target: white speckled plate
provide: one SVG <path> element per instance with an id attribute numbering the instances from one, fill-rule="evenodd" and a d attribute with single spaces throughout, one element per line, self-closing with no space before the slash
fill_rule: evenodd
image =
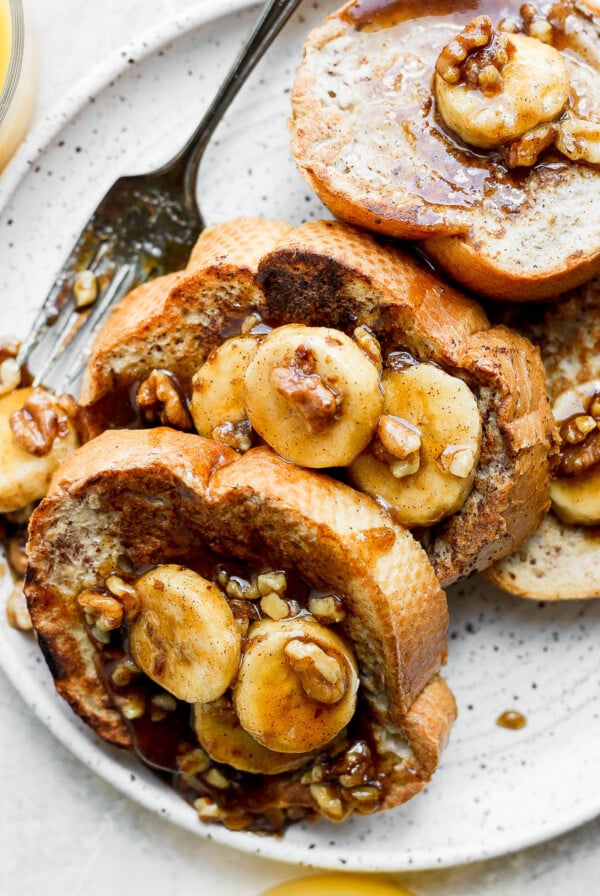
<path id="1" fill-rule="evenodd" d="M 446 674 L 458 698 L 460 715 L 440 769 L 426 793 L 391 813 L 352 820 L 339 827 L 324 823 L 294 827 L 282 838 L 263 838 L 201 825 L 192 809 L 130 757 L 97 741 L 54 693 L 49 674 L 31 638 L 10 629 L 0 615 L 0 663 L 23 696 L 54 734 L 88 765 L 134 799 L 191 831 L 245 850 L 288 861 L 332 867 L 386 870 L 428 868 L 490 857 L 551 837 L 593 817 L 600 811 L 600 601 L 545 606 L 514 600 L 476 579 L 451 593 L 451 656 Z M 0 180 L 0 333 L 23 334 L 79 229 L 102 194 L 119 174 L 143 171 L 167 159 L 189 133 L 238 48 L 254 16 L 245 1 L 215 2 L 170 22 L 125 50 L 78 88 L 27 143 Z M 200 173 L 201 208 L 209 222 L 243 214 L 289 217 L 296 222 L 325 213 L 307 191 L 289 158 L 286 122 L 290 84 L 305 33 L 336 5 L 336 0 L 305 4 L 242 93 L 213 141 Z M 497 727 L 495 719 L 507 709 L 518 709 L 527 717 L 527 727 L 516 731 Z M 10 582 L 0 578 L 2 604 Z"/>

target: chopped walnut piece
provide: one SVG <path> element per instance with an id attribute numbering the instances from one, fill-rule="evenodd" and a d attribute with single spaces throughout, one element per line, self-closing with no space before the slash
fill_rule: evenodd
<path id="1" fill-rule="evenodd" d="M 261 596 L 256 581 L 246 579 L 239 576 L 227 576 L 226 571 L 222 571 L 217 575 L 217 581 L 224 589 L 229 598 L 240 600 L 256 600 Z M 226 578 L 222 581 L 221 572 L 225 574 Z"/>
<path id="2" fill-rule="evenodd" d="M 409 423 L 397 417 L 388 414 L 380 416 L 377 427 L 377 436 L 388 454 L 400 460 L 405 460 L 419 452 L 421 445 L 421 432 Z"/>
<path id="3" fill-rule="evenodd" d="M 132 621 L 138 613 L 140 608 L 140 599 L 138 594 L 134 587 L 126 582 L 120 577 L 116 575 L 112 575 L 107 578 L 105 585 L 110 592 L 117 599 L 122 608 L 127 621 Z"/>
<path id="4" fill-rule="evenodd" d="M 488 16 L 477 16 L 463 28 L 461 32 L 443 48 L 436 62 L 436 71 L 447 83 L 456 84 L 461 80 L 461 67 L 467 57 L 468 53 L 485 46 L 490 42 L 492 34 L 492 22 Z"/>
<path id="5" fill-rule="evenodd" d="M 310 784 L 310 791 L 311 795 L 317 804 L 323 815 L 333 821 L 341 821 L 349 814 L 351 810 L 343 804 L 337 793 L 336 788 L 331 785 L 323 784 Z"/>
<path id="6" fill-rule="evenodd" d="M 256 585 L 261 597 L 273 592 L 283 594 L 287 587 L 287 578 L 285 572 L 279 571 L 270 571 L 262 573 L 257 576 Z"/>
<path id="7" fill-rule="evenodd" d="M 185 774 L 193 776 L 205 771 L 209 768 L 211 763 L 208 755 L 200 746 L 189 750 L 181 754 L 177 758 L 177 764 L 180 770 Z"/>
<path id="8" fill-rule="evenodd" d="M 249 629 L 250 622 L 260 620 L 260 615 L 255 605 L 249 600 L 238 600 L 234 599 L 229 601 L 229 605 L 239 630 L 242 637 L 246 637 Z"/>
<path id="9" fill-rule="evenodd" d="M 230 782 L 220 770 L 215 767 L 208 770 L 203 776 L 205 781 L 212 786 L 218 789 L 223 790 L 229 788 Z"/>
<path id="10" fill-rule="evenodd" d="M 502 78 L 497 68 L 491 64 L 487 64 L 481 70 L 478 79 L 478 84 L 484 95 L 489 96 L 494 95 L 500 92 L 502 87 Z"/>
<path id="11" fill-rule="evenodd" d="M 247 418 L 237 422 L 225 422 L 218 425 L 211 431 L 211 437 L 216 441 L 218 441 L 242 453 L 244 453 L 252 447 L 252 442 L 251 438 L 252 428 L 250 421 Z"/>
<path id="12" fill-rule="evenodd" d="M 43 456 L 49 453 L 56 438 L 65 438 L 69 432 L 69 417 L 60 401 L 42 388 L 35 388 L 21 409 L 12 413 L 10 417 L 10 424 L 16 444 L 25 451 L 36 456 Z"/>
<path id="13" fill-rule="evenodd" d="M 486 96 L 498 94 L 502 88 L 501 72 L 514 54 L 514 48 L 506 34 L 493 30 L 491 19 L 487 16 L 477 16 L 454 38 L 443 48 L 436 62 L 436 72 L 446 82 L 453 85 L 465 83 L 472 88 L 479 88 Z"/>
<path id="14" fill-rule="evenodd" d="M 558 131 L 557 125 L 553 123 L 546 123 L 535 128 L 525 134 L 519 139 L 499 149 L 508 168 L 525 167 L 531 167 L 536 163 L 540 154 L 554 144 Z"/>
<path id="15" fill-rule="evenodd" d="M 556 472 L 558 476 L 575 476 L 585 472 L 600 463 L 600 429 L 596 427 L 579 443 L 563 445 L 561 450 L 559 464 Z M 563 431 L 564 425 L 561 429 L 561 436 Z"/>
<path id="16" fill-rule="evenodd" d="M 33 627 L 26 600 L 23 590 L 24 580 L 20 579 L 15 585 L 8 598 L 6 608 L 6 615 L 9 625 L 14 628 L 21 631 L 31 631 Z"/>
<path id="17" fill-rule="evenodd" d="M 561 439 L 571 445 L 577 445 L 584 441 L 588 434 L 594 430 L 597 426 L 597 422 L 592 415 L 576 414 L 568 419 L 563 425 L 560 430 Z"/>
<path id="18" fill-rule="evenodd" d="M 73 291 L 77 308 L 82 309 L 94 303 L 98 295 L 99 286 L 97 277 L 92 270 L 84 270 L 78 274 L 73 285 Z"/>
<path id="19" fill-rule="evenodd" d="M 93 621 L 93 625 L 101 632 L 108 632 L 117 628 L 122 624 L 123 618 L 123 607 L 116 598 L 103 595 L 90 591 L 84 591 L 78 596 L 77 601 L 87 614 Z"/>
<path id="20" fill-rule="evenodd" d="M 585 472 L 600 463 L 600 393 L 595 392 L 583 398 L 581 409 L 559 423 L 559 432 L 561 443 L 559 463 L 556 472 L 556 476 L 575 476 Z"/>
<path id="21" fill-rule="evenodd" d="M 275 620 L 279 620 L 290 616 L 290 607 L 287 601 L 283 600 L 275 591 L 260 598 L 260 610 L 266 615 Z"/>
<path id="22" fill-rule="evenodd" d="M 295 364 L 288 367 L 274 367 L 269 374 L 269 380 L 274 387 L 302 417 L 311 433 L 319 433 L 331 426 L 337 417 L 341 401 L 338 395 L 326 385 L 321 376 L 315 373 L 307 373 Z"/>
<path id="23" fill-rule="evenodd" d="M 294 638 L 287 643 L 284 649 L 285 654 L 292 668 L 299 679 L 306 694 L 313 699 L 326 704 L 333 704 L 339 702 L 345 694 L 347 689 L 347 679 L 339 659 L 328 654 L 317 644 Z"/>
<path id="24" fill-rule="evenodd" d="M 475 460 L 477 452 L 475 448 L 469 445 L 450 445 L 442 451 L 437 461 L 440 469 L 457 477 L 466 479 L 471 473 L 475 464 Z"/>
<path id="25" fill-rule="evenodd" d="M 8 394 L 19 386 L 21 378 L 21 372 L 14 358 L 8 357 L 0 361 L 0 395 Z"/>
<path id="26" fill-rule="evenodd" d="M 395 478 L 401 478 L 416 473 L 420 467 L 421 431 L 409 423 L 397 417 L 390 415 L 382 415 L 379 419 L 375 437 L 371 444 L 371 450 L 375 457 L 381 462 L 389 465 L 390 471 Z"/>
<path id="27" fill-rule="evenodd" d="M 0 396 L 9 393 L 18 387 L 21 379 L 21 372 L 16 363 L 16 358 L 19 352 L 20 345 L 17 341 L 10 339 L 5 339 L 0 341 Z"/>
<path id="28" fill-rule="evenodd" d="M 527 35 L 540 41 L 547 44 L 552 44 L 553 40 L 553 31 L 551 23 L 548 20 L 537 8 L 533 3 L 526 3 L 521 5 L 519 12 L 523 23 L 523 29 Z"/>
<path id="29" fill-rule="evenodd" d="M 516 18 L 511 16 L 508 16 L 501 19 L 498 24 L 497 29 L 502 32 L 509 33 L 519 33 L 521 30 L 521 24 Z"/>
<path id="30" fill-rule="evenodd" d="M 113 669 L 110 676 L 112 683 L 118 687 L 125 687 L 130 684 L 137 677 L 141 674 L 141 670 L 137 666 L 133 660 L 128 658 L 117 664 Z"/>
<path id="31" fill-rule="evenodd" d="M 245 335 L 249 333 L 262 322 L 260 316 L 256 311 L 246 317 L 242 323 L 240 329 L 241 334 Z"/>
<path id="32" fill-rule="evenodd" d="M 336 595 L 330 594 L 331 595 L 314 596 L 309 598 L 309 610 L 316 619 L 323 624 L 332 624 L 342 622 L 346 617 L 346 613 L 341 598 Z"/>
<path id="33" fill-rule="evenodd" d="M 596 165 L 600 165 L 600 122 L 586 119 L 568 113 L 558 124 L 556 139 L 556 148 L 564 155 L 574 161 L 581 160 Z"/>
<path id="34" fill-rule="evenodd" d="M 378 809 L 381 796 L 380 790 L 375 785 L 366 785 L 343 790 L 343 796 L 346 801 L 353 805 L 356 810 L 360 814 L 370 814 Z"/>
<path id="35" fill-rule="evenodd" d="M 192 419 L 182 395 L 173 377 L 165 371 L 155 369 L 139 387 L 136 394 L 136 401 L 146 420 L 152 422 L 158 419 L 161 424 L 185 431 L 192 431 L 194 427 Z"/>
<path id="36" fill-rule="evenodd" d="M 380 371 L 382 367 L 382 356 L 381 347 L 377 339 L 371 330 L 365 326 L 358 326 L 353 333 L 353 337 L 357 344 L 367 355 L 376 367 Z"/>
<path id="37" fill-rule="evenodd" d="M 24 578 L 27 568 L 26 540 L 24 535 L 17 535 L 10 538 L 8 549 L 8 558 L 11 566 L 16 575 Z"/>
<path id="38" fill-rule="evenodd" d="M 120 706 L 121 711 L 124 717 L 129 720 L 134 720 L 140 718 L 144 715 L 146 708 L 144 698 L 140 695 L 136 694 L 132 694 L 123 701 Z"/>

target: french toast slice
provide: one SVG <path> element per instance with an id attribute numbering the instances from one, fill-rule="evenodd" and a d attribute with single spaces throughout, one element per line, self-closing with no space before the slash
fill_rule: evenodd
<path id="1" fill-rule="evenodd" d="M 526 338 L 503 326 L 491 327 L 479 304 L 436 278 L 429 269 L 396 247 L 380 244 L 373 236 L 339 222 L 310 222 L 292 231 L 271 253 L 261 260 L 258 275 L 265 291 L 267 311 L 272 322 L 278 325 L 301 320 L 312 325 L 327 319 L 328 325 L 349 333 L 358 326 L 368 326 L 379 341 L 384 356 L 402 349 L 419 362 L 429 362 L 465 381 L 476 397 L 483 422 L 482 445 L 472 490 L 459 510 L 419 533 L 443 587 L 485 566 L 508 553 L 536 529 L 549 503 L 548 487 L 555 434 L 545 388 L 544 372 L 538 352 Z"/>
<path id="2" fill-rule="evenodd" d="M 600 281 L 593 280 L 568 296 L 558 305 L 540 306 L 537 314 L 515 315 L 514 323 L 539 346 L 545 367 L 549 394 L 562 436 L 561 456 L 567 451 L 575 461 L 578 453 L 587 459 L 569 474 L 560 472 L 565 463 L 559 463 L 551 489 L 554 505 L 537 530 L 516 552 L 493 565 L 485 574 L 489 579 L 504 590 L 536 600 L 553 600 L 600 597 L 600 529 L 600 504 L 596 496 L 600 495 L 600 474 L 595 464 L 594 445 L 597 439 L 592 397 L 600 386 Z M 567 431 L 566 419 L 570 418 L 583 426 L 573 434 Z M 577 401 L 575 408 L 570 407 L 568 399 L 574 394 Z"/>
<path id="3" fill-rule="evenodd" d="M 199 266 L 200 251 L 208 236 L 202 235 L 193 259 L 194 273 L 182 276 L 191 307 L 201 306 L 202 312 L 184 324 L 181 310 L 174 316 L 164 309 L 186 307 L 173 299 L 181 293 L 157 283 L 157 309 L 148 319 L 143 292 L 134 291 L 117 310 L 95 346 L 80 401 L 87 406 L 98 431 L 120 423 L 111 413 L 117 396 L 152 374 L 156 366 L 185 384 L 192 382 L 190 405 L 198 433 L 209 437 L 222 430 L 206 411 L 217 388 L 219 411 L 237 401 L 237 416 L 251 415 L 254 430 L 244 437 L 243 451 L 260 436 L 286 458 L 302 465 L 332 467 L 367 492 L 384 497 L 400 522 L 418 531 L 443 587 L 511 553 L 535 529 L 548 505 L 549 474 L 554 435 L 540 360 L 528 341 L 505 328 L 491 326 L 479 304 L 443 282 L 415 258 L 348 225 L 334 222 L 313 222 L 291 230 L 285 224 L 273 242 L 274 223 L 250 219 L 217 226 L 208 235 L 214 242 L 207 269 Z M 333 328 L 353 349 L 363 372 L 355 375 L 352 389 L 361 389 L 366 378 L 372 379 L 373 418 L 366 428 L 366 442 L 381 411 L 376 369 L 396 366 L 399 355 L 428 377 L 444 376 L 464 391 L 476 418 L 476 436 L 445 433 L 428 465 L 406 483 L 414 485 L 403 511 L 372 479 L 385 471 L 362 452 L 358 473 L 339 455 L 324 454 L 324 460 L 314 460 L 318 443 L 335 441 L 333 426 L 303 438 L 304 454 L 285 453 L 290 443 L 303 440 L 288 406 L 279 400 L 253 415 L 249 406 L 262 403 L 272 381 L 257 374 L 240 398 L 240 383 L 248 380 L 243 353 L 250 340 L 250 355 L 263 339 L 265 351 L 279 333 L 283 340 L 325 337 Z M 464 478 L 441 475 L 437 455 L 451 442 L 474 444 Z M 262 258 L 256 251 L 252 264 L 236 268 L 230 257 L 230 235 L 244 233 L 250 246 L 255 231 Z M 451 422 L 461 415 L 461 405 L 451 396 L 447 412 L 440 401 L 422 416 L 427 429 L 427 417 Z M 362 340 L 374 339 L 382 359 L 373 362 L 353 344 L 359 330 Z M 345 416 L 354 431 L 365 415 L 362 398 Z M 432 495 L 456 487 L 456 492 L 440 512 Z M 239 337 L 248 319 L 258 323 L 263 335 Z M 227 272 L 229 292 L 212 288 L 222 269 Z M 167 353 L 155 358 L 154 347 L 165 345 Z M 266 231 L 271 241 L 268 247 L 259 237 Z M 214 385 L 219 376 L 225 376 L 225 386 Z M 210 260 L 221 257 L 222 265 L 215 268 Z M 337 407 L 333 422 L 344 416 Z M 230 353 L 223 359 L 220 344 Z M 235 286 L 237 269 L 242 286 Z M 236 448 L 243 442 L 227 441 Z"/>
<path id="4" fill-rule="evenodd" d="M 290 224 L 258 218 L 235 219 L 203 231 L 192 252 L 186 269 L 149 281 L 130 292 L 114 310 L 100 333 L 85 372 L 79 400 L 82 405 L 94 407 L 92 431 L 130 423 L 131 417 L 127 394 L 132 385 L 140 381 L 153 369 L 167 369 L 184 384 L 188 384 L 196 370 L 228 330 L 236 331 L 243 318 L 262 308 L 263 296 L 255 281 L 256 268 L 261 256 L 272 248 L 291 228 Z"/>
<path id="5" fill-rule="evenodd" d="M 289 465 L 266 448 L 253 449 L 242 457 L 226 447 L 194 435 L 159 427 L 153 430 L 107 432 L 83 446 L 64 462 L 31 520 L 26 591 L 33 624 L 60 693 L 99 736 L 119 746 L 136 747 L 149 762 L 179 774 L 179 786 L 194 801 L 201 817 L 239 828 L 273 830 L 304 816 L 342 820 L 354 811 L 374 811 L 400 804 L 420 790 L 434 771 L 456 712 L 453 696 L 438 674 L 446 655 L 447 606 L 444 595 L 422 548 L 407 530 L 395 525 L 373 500 L 324 475 Z M 324 743 L 305 749 L 307 739 L 333 701 L 300 694 L 315 718 L 293 734 L 298 750 L 278 751 L 251 740 L 230 710 L 243 683 L 254 699 L 251 716 L 283 699 L 286 710 L 275 722 L 290 737 L 297 707 L 285 703 L 290 672 L 285 663 L 270 679 L 266 696 L 245 666 L 255 644 L 290 631 L 299 645 L 325 643 L 329 661 L 340 643 L 358 669 L 356 705 L 348 722 Z M 239 672 L 230 673 L 219 699 L 195 699 L 195 723 L 206 757 L 189 725 L 190 701 L 178 696 L 196 626 L 211 624 L 186 614 L 190 588 L 170 590 L 169 578 L 184 573 L 187 582 L 206 576 L 204 599 L 226 605 L 223 627 L 241 628 Z M 271 581 L 287 575 L 287 587 L 273 605 L 257 594 L 245 600 L 242 583 Z M 156 647 L 150 665 L 136 646 L 143 635 Z M 211 671 L 220 664 L 221 629 L 212 655 L 203 659 Z M 166 705 L 172 721 L 152 715 L 155 709 Z M 296 672 L 301 680 L 307 656 L 301 656 Z M 335 612 L 318 610 L 327 596 Z M 261 665 L 275 662 L 267 651 Z"/>
<path id="6" fill-rule="evenodd" d="M 443 271 L 477 294 L 509 300 L 552 298 L 600 272 L 600 20 L 597 5 L 583 0 L 526 6 L 513 0 L 500 8 L 490 0 L 466 4 L 429 4 L 422 8 L 401 3 L 361 4 L 355 0 L 346 4 L 309 35 L 292 93 L 291 144 L 301 175 L 336 217 L 396 238 L 420 240 L 423 252 Z M 463 91 L 457 102 L 460 112 L 444 121 L 439 101 L 440 58 L 458 52 L 446 89 L 465 91 L 462 67 L 482 45 L 470 46 L 460 31 L 487 14 L 494 29 L 503 25 L 473 64 L 495 72 L 499 86 L 493 91 L 469 85 L 471 107 L 465 108 Z M 498 61 L 493 41 L 508 40 L 512 48 L 521 38 L 528 42 L 522 53 L 526 61 L 549 50 L 554 55 L 548 67 L 550 83 L 537 84 L 535 77 Z M 512 76 L 516 79 L 514 119 L 541 101 L 538 120 L 522 124 L 526 130 L 517 137 L 498 133 L 504 94 Z M 472 144 L 455 132 L 457 116 L 468 132 L 486 104 L 490 105 L 492 145 Z M 551 111 L 544 102 L 560 67 L 567 82 L 557 106 Z M 526 159 L 525 145 L 537 147 Z"/>

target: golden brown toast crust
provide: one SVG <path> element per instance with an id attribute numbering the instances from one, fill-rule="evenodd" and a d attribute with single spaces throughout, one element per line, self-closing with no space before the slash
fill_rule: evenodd
<path id="1" fill-rule="evenodd" d="M 111 431 L 90 442 L 68 459 L 55 476 L 48 494 L 30 520 L 29 571 L 26 590 L 33 623 L 62 697 L 105 739 L 123 746 L 131 745 L 128 728 L 111 703 L 97 670 L 98 652 L 88 634 L 76 596 L 85 588 L 99 587 L 124 559 L 135 568 L 193 558 L 198 539 L 220 555 L 251 560 L 256 557 L 297 569 L 314 587 L 334 589 L 342 594 L 347 611 L 344 634 L 353 644 L 358 659 L 367 714 L 375 737 L 402 742 L 407 758 L 403 772 L 398 771 L 385 805 L 401 803 L 422 787 L 435 768 L 457 710 L 450 692 L 437 673 L 446 655 L 447 608 L 444 595 L 422 549 L 406 530 L 394 525 L 371 499 L 323 475 L 299 469 L 279 459 L 267 448 L 254 449 L 241 458 L 225 447 L 200 437 L 162 428 L 144 431 Z M 285 776 L 281 777 L 281 793 L 287 793 Z"/>
<path id="2" fill-rule="evenodd" d="M 599 218 L 600 172 L 597 166 L 573 161 L 553 151 L 540 164 L 510 172 L 497 154 L 470 148 L 447 132 L 437 112 L 431 88 L 438 53 L 475 16 L 488 13 L 496 26 L 501 15 L 519 18 L 522 3 L 514 0 L 501 8 L 492 0 L 478 0 L 477 4 L 404 7 L 402 3 L 368 5 L 363 21 L 357 4 L 351 0 L 308 36 L 292 93 L 291 144 L 302 177 L 337 218 L 395 238 L 421 240 L 424 253 L 454 280 L 482 295 L 513 301 L 554 297 L 600 272 Z M 557 4 L 550 15 L 565 60 L 583 107 L 600 108 L 600 20 L 596 3 Z M 551 4 L 541 4 L 545 13 Z"/>
<path id="3" fill-rule="evenodd" d="M 535 529 L 549 504 L 550 456 L 554 449 L 554 426 L 546 394 L 543 368 L 537 350 L 521 336 L 504 327 L 491 327 L 479 304 L 444 283 L 405 253 L 388 245 L 382 247 L 372 236 L 337 222 L 313 222 L 296 229 L 259 266 L 259 277 L 265 290 L 268 311 L 278 324 L 303 319 L 312 324 L 325 322 L 348 332 L 360 323 L 371 327 L 385 351 L 402 346 L 420 360 L 432 361 L 466 380 L 477 396 L 484 421 L 484 440 L 474 488 L 462 509 L 424 534 L 424 542 L 443 587 L 509 553 Z"/>
<path id="4" fill-rule="evenodd" d="M 97 405 L 111 393 L 130 386 L 155 368 L 166 368 L 187 383 L 229 327 L 234 327 L 239 318 L 262 308 L 262 294 L 255 281 L 255 272 L 261 256 L 272 248 L 292 228 L 288 223 L 255 218 L 237 219 L 204 231 L 193 250 L 186 270 L 165 276 L 140 286 L 127 295 L 119 304 L 100 333 L 85 373 L 79 402 L 85 406 Z M 98 428 L 109 425 L 110 410 L 102 408 Z"/>

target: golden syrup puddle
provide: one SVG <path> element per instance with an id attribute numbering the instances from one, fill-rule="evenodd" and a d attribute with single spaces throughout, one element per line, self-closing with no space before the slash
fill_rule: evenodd
<path id="1" fill-rule="evenodd" d="M 496 720 L 496 724 L 501 727 L 513 730 L 519 730 L 526 726 L 527 720 L 525 716 L 516 710 L 507 710 L 500 715 Z"/>

